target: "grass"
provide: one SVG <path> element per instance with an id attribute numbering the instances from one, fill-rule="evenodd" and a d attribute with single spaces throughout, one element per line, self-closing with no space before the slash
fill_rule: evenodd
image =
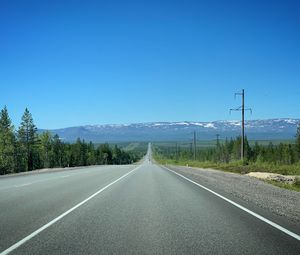
<path id="1" fill-rule="evenodd" d="M 243 172 L 239 169 L 238 169 L 236 164 L 232 163 L 228 164 L 224 164 L 209 162 L 202 162 L 190 160 L 180 160 L 164 159 L 155 157 L 155 159 L 158 163 L 163 164 L 177 165 L 184 166 L 196 167 L 203 168 L 209 168 L 218 169 L 230 172 L 240 173 Z"/>
<path id="2" fill-rule="evenodd" d="M 295 191 L 300 192 L 300 186 L 299 186 L 295 184 L 288 184 L 282 183 L 275 181 L 269 180 L 264 181 L 266 182 L 273 185 L 277 186 L 281 188 L 285 188 L 286 189 Z"/>
<path id="3" fill-rule="evenodd" d="M 265 172 L 276 173 L 284 175 L 300 175 L 300 164 L 294 165 L 280 165 L 264 163 L 251 163 L 246 165 L 241 161 L 235 161 L 228 163 L 224 163 L 204 162 L 189 160 L 179 160 L 167 159 L 162 157 L 158 154 L 154 155 L 156 161 L 161 164 L 165 164 L 185 166 L 187 165 L 191 167 L 208 168 L 216 169 L 228 172 L 243 174 L 251 172 Z M 300 192 L 300 177 L 296 177 L 296 184 L 288 184 L 282 183 L 275 181 L 266 181 L 266 182 L 282 188 L 283 188 Z"/>
<path id="4" fill-rule="evenodd" d="M 218 163 L 207 161 L 203 162 L 191 160 L 181 160 L 167 159 L 157 155 L 155 155 L 155 160 L 162 164 L 168 164 L 179 165 L 203 168 L 210 168 L 217 169 L 225 171 L 238 173 L 261 172 L 265 172 L 276 173 L 284 175 L 300 175 L 300 164 L 290 165 L 279 165 L 267 163 L 258 163 L 260 162 L 245 164 L 241 161 L 234 161 L 227 163 Z"/>

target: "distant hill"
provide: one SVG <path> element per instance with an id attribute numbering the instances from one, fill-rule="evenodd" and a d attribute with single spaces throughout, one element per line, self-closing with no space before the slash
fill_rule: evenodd
<path id="1" fill-rule="evenodd" d="M 198 122 L 184 121 L 182 122 L 159 122 L 143 123 L 116 125 L 90 125 L 50 130 L 53 134 L 57 134 L 66 141 L 74 141 L 79 137 L 87 141 L 100 142 L 112 142 L 135 141 L 155 141 L 190 140 L 192 136 L 192 132 L 196 130 L 198 139 L 208 140 L 215 139 L 216 134 L 220 134 L 221 138 L 230 137 L 234 137 L 240 134 L 241 123 L 238 121 L 224 121 Z M 251 120 L 247 121 L 245 126 L 247 135 L 249 139 L 260 140 L 264 140 L 293 139 L 296 132 L 297 124 L 300 123 L 300 119 L 289 119 L 286 118 L 282 119 Z M 44 130 L 38 130 L 41 132 Z"/>

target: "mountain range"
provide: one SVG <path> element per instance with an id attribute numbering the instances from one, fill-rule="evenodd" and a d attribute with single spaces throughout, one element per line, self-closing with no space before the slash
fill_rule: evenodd
<path id="1" fill-rule="evenodd" d="M 194 130 L 197 134 L 197 139 L 206 140 L 211 140 L 216 138 L 216 134 L 219 134 L 221 139 L 239 136 L 241 128 L 241 121 L 231 121 L 221 120 L 223 121 L 199 122 L 192 121 L 172 122 L 154 122 L 144 123 L 122 124 L 89 125 L 49 130 L 52 134 L 58 134 L 64 141 L 72 142 L 79 138 L 84 139 L 85 141 L 102 142 L 148 141 L 178 141 L 191 140 Z M 249 139 L 256 140 L 270 140 L 293 139 L 295 136 L 298 123 L 300 123 L 300 119 L 282 118 L 278 119 L 250 120 L 245 122 L 245 132 Z M 38 130 L 41 132 L 46 130 Z"/>

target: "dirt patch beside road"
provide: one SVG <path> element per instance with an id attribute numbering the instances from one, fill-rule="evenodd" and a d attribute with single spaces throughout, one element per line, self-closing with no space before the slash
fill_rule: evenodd
<path id="1" fill-rule="evenodd" d="M 251 172 L 245 175 L 263 180 L 268 180 L 275 181 L 283 183 L 291 184 L 295 183 L 296 177 L 297 176 L 289 175 L 282 175 L 273 173 L 261 172 Z"/>

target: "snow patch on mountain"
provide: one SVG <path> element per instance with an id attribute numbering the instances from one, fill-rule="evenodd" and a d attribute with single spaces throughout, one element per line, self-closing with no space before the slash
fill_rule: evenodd
<path id="1" fill-rule="evenodd" d="M 50 130 L 53 134 L 57 134 L 67 141 L 75 141 L 79 137 L 88 141 L 90 140 L 96 142 L 119 141 L 137 141 L 176 140 L 189 140 L 192 132 L 196 131 L 198 135 L 202 139 L 215 139 L 215 134 L 220 134 L 222 138 L 229 137 L 234 137 L 240 134 L 241 126 L 241 121 L 237 120 L 220 120 L 207 122 L 195 121 L 161 122 L 136 123 L 130 124 L 110 124 L 90 125 L 52 130 Z M 300 119 L 282 118 L 283 119 L 276 118 L 278 119 L 255 120 L 245 120 L 245 131 L 249 139 L 294 139 L 298 123 L 300 123 Z"/>

